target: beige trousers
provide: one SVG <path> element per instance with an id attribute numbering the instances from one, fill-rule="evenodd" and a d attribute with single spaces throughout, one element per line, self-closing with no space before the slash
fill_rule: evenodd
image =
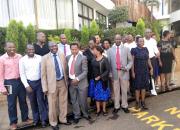
<path id="1" fill-rule="evenodd" d="M 118 78 L 117 80 L 113 80 L 113 84 L 114 98 L 114 108 L 119 109 L 120 107 L 120 100 L 122 101 L 121 106 L 121 107 L 126 108 L 128 107 L 127 97 L 128 85 L 129 80 L 125 80 L 121 77 L 123 77 L 123 73 L 125 72 L 121 71 L 118 71 Z"/>
<path id="2" fill-rule="evenodd" d="M 172 70 L 171 75 L 170 79 L 171 77 L 170 82 L 173 83 L 174 83 L 175 79 L 175 73 L 176 65 L 176 61 L 174 59 L 172 63 Z"/>
<path id="3" fill-rule="evenodd" d="M 57 88 L 56 89 L 55 93 L 48 93 L 48 98 L 49 114 L 49 122 L 51 126 L 56 126 L 58 123 L 57 117 L 59 116 L 59 118 L 60 122 L 65 123 L 67 122 L 66 115 L 67 117 L 67 109 L 68 101 L 67 97 L 68 95 L 67 88 L 65 84 L 65 81 L 63 80 L 59 80 L 61 81 L 56 81 Z"/>

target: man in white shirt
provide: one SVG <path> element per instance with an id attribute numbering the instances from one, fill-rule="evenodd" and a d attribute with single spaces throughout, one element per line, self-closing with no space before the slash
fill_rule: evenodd
<path id="1" fill-rule="evenodd" d="M 62 42 L 58 44 L 58 50 L 66 56 L 71 55 L 70 45 L 67 43 L 67 39 L 65 34 L 61 34 L 60 37 L 60 41 Z"/>
<path id="2" fill-rule="evenodd" d="M 35 50 L 33 45 L 32 44 L 28 44 L 27 47 L 27 55 L 20 59 L 19 66 L 20 76 L 21 80 L 25 87 L 27 92 L 27 94 L 30 100 L 32 110 L 34 125 L 37 126 L 41 118 L 42 127 L 46 127 L 46 122 L 48 118 L 48 114 L 47 109 L 44 98 L 44 95 L 42 89 L 41 80 L 41 76 L 40 72 L 41 68 L 41 56 L 35 54 Z"/>
<path id="3" fill-rule="evenodd" d="M 155 39 L 151 38 L 152 31 L 150 30 L 152 29 L 146 29 L 145 32 L 144 42 L 144 46 L 148 49 L 149 53 L 149 57 L 151 61 L 151 63 L 153 67 L 153 77 L 155 80 L 155 69 L 157 62 L 156 57 L 157 59 L 160 55 L 159 51 L 157 47 L 157 41 Z"/>
<path id="4" fill-rule="evenodd" d="M 131 51 L 132 48 L 136 48 L 137 46 L 134 40 L 132 35 L 130 33 L 127 37 L 127 41 L 124 45 L 130 49 Z"/>

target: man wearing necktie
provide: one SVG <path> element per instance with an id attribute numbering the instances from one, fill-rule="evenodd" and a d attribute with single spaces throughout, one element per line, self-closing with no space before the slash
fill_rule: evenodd
<path id="1" fill-rule="evenodd" d="M 70 125 L 70 121 L 69 123 L 66 118 L 67 114 L 67 102 L 68 104 L 67 95 L 68 95 L 67 90 L 67 75 L 65 69 L 66 71 L 66 62 L 65 57 L 62 53 L 58 52 L 58 47 L 56 43 L 50 42 L 49 45 L 50 53 L 49 53 L 44 56 L 43 56 L 41 64 L 41 75 L 43 92 L 47 95 L 48 99 L 49 109 L 49 119 L 50 125 L 51 125 L 53 130 L 59 130 L 57 117 L 59 116 L 59 119 L 61 123 L 66 125 Z M 59 115 L 57 114 L 58 112 L 59 114 Z"/>
<path id="2" fill-rule="evenodd" d="M 67 43 L 67 39 L 65 34 L 61 34 L 60 37 L 60 41 L 62 42 L 58 44 L 59 51 L 65 55 L 66 56 L 70 55 L 71 54 L 70 45 Z"/>
<path id="3" fill-rule="evenodd" d="M 67 69 L 69 77 L 69 82 L 70 84 L 69 89 L 71 100 L 71 101 L 73 108 L 74 119 L 74 123 L 78 124 L 80 117 L 81 119 L 81 112 L 82 110 L 83 117 L 88 120 L 92 119 L 91 118 L 88 113 L 87 100 L 88 85 L 87 76 L 88 69 L 87 64 L 87 58 L 83 55 L 79 53 L 79 44 L 77 43 L 72 43 L 70 46 L 72 54 L 72 55 L 67 56 L 66 58 L 68 65 L 68 69 Z"/>
<path id="4" fill-rule="evenodd" d="M 120 98 L 121 100 L 121 106 L 123 110 L 125 113 L 129 113 L 128 106 L 127 98 L 127 94 L 129 78 L 129 71 L 131 68 L 133 63 L 131 54 L 129 48 L 125 47 L 121 41 L 121 35 L 117 34 L 115 37 L 115 45 L 110 48 L 107 53 L 109 62 L 111 67 L 112 78 L 113 82 L 114 100 L 114 113 L 116 113 L 119 111 L 120 107 Z"/>

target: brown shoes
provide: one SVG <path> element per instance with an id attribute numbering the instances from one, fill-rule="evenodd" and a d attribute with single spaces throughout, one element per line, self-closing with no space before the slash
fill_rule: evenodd
<path id="1" fill-rule="evenodd" d="M 33 120 L 32 119 L 28 119 L 25 121 L 23 121 L 23 125 L 29 125 L 33 124 Z"/>
<path id="2" fill-rule="evenodd" d="M 17 124 L 14 124 L 10 125 L 10 130 L 16 130 L 17 128 Z"/>

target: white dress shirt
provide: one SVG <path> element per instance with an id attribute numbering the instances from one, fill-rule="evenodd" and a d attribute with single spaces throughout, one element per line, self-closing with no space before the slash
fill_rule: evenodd
<path id="1" fill-rule="evenodd" d="M 61 43 L 59 43 L 58 46 L 59 51 L 65 55 L 65 56 L 72 55 L 71 54 L 70 45 L 66 44 L 65 45 Z M 66 48 L 66 55 L 65 54 L 64 49 L 64 45 Z"/>
<path id="2" fill-rule="evenodd" d="M 153 58 L 155 56 L 159 53 L 159 51 L 157 47 L 157 44 L 156 40 L 155 40 L 152 38 L 151 37 L 148 41 L 145 37 L 144 39 L 144 47 L 146 47 L 148 49 L 149 53 L 149 58 Z"/>
<path id="3" fill-rule="evenodd" d="M 123 45 L 127 47 L 131 50 L 132 48 L 136 48 L 137 46 L 137 45 L 134 41 L 131 43 L 126 43 Z"/>
<path id="4" fill-rule="evenodd" d="M 69 71 L 68 69 L 69 73 L 69 78 L 73 80 L 73 79 L 77 79 L 78 80 L 75 75 L 75 72 L 74 75 L 71 75 L 70 70 L 71 70 L 71 66 L 73 59 L 74 56 L 72 55 L 69 60 L 68 65 Z M 80 55 L 82 54 L 78 53 L 75 57 L 75 62 L 76 60 L 79 54 Z"/>
<path id="5" fill-rule="evenodd" d="M 27 80 L 34 81 L 39 80 L 41 77 L 41 56 L 40 56 L 36 54 L 35 53 L 34 57 L 29 57 L 26 55 L 20 59 L 19 63 L 19 67 L 20 75 L 21 80 L 25 87 L 29 87 L 30 86 L 27 81 Z"/>

